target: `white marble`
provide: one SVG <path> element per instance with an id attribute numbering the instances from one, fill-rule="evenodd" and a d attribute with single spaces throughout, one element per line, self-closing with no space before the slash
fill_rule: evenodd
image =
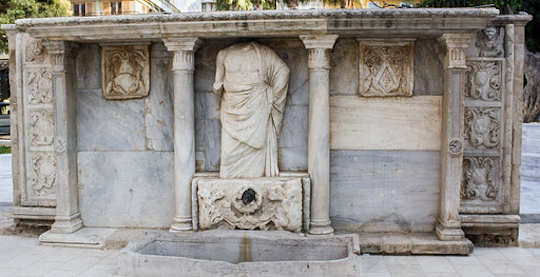
<path id="1" fill-rule="evenodd" d="M 174 215 L 173 184 L 173 164 L 171 152 L 79 152 L 78 162 L 80 201 L 82 217 L 86 227 L 130 227 L 163 228 L 168 227 Z"/>

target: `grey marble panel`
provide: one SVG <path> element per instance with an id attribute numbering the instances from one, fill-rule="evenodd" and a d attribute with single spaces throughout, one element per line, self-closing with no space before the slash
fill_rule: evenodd
<path id="1" fill-rule="evenodd" d="M 101 89 L 101 49 L 98 44 L 81 44 L 77 51 L 75 62 L 76 74 L 76 82 L 75 87 L 85 89 Z"/>
<path id="2" fill-rule="evenodd" d="M 196 142 L 196 168 L 198 172 L 207 171 L 219 171 L 221 143 L 221 124 L 219 119 L 202 119 L 200 120 L 196 120 L 195 128 Z"/>
<path id="3" fill-rule="evenodd" d="M 152 44 L 150 64 L 151 69 L 150 78 L 150 89 L 149 96 L 144 99 L 145 130 L 146 140 L 146 149 L 154 151 L 173 151 L 173 114 L 172 87 L 170 86 L 169 63 L 170 58 L 164 46 L 160 43 Z"/>
<path id="4" fill-rule="evenodd" d="M 440 171 L 439 151 L 331 151 L 331 218 L 334 226 L 338 229 L 342 229 L 365 232 L 423 232 L 432 231 L 439 211 Z"/>
<path id="5" fill-rule="evenodd" d="M 415 42 L 414 57 L 414 95 L 443 95 L 443 66 L 444 50 L 440 44 L 436 40 L 424 39 L 420 39 Z"/>
<path id="6" fill-rule="evenodd" d="M 275 50 L 291 70 L 289 83 L 289 87 L 280 142 L 280 169 L 284 171 L 297 170 L 307 170 L 307 135 L 308 113 L 308 83 L 307 52 L 299 39 L 260 39 L 259 42 L 268 46 Z M 241 40 L 217 40 L 208 42 L 196 53 L 195 85 L 196 151 L 197 171 L 219 171 L 220 141 L 221 126 L 219 122 L 219 99 L 211 92 L 215 71 L 215 59 L 219 50 Z"/>
<path id="7" fill-rule="evenodd" d="M 174 215 L 173 186 L 173 153 L 167 152 L 78 152 L 78 171 L 80 208 L 84 225 L 90 227 L 131 227 L 164 228 L 169 226 Z"/>
<path id="8" fill-rule="evenodd" d="M 77 105 L 77 119 L 78 151 L 143 151 L 145 147 L 144 100 L 110 101 L 104 99 L 102 95 L 101 89 L 97 90 L 78 90 Z"/>
<path id="9" fill-rule="evenodd" d="M 330 95 L 356 95 L 358 92 L 358 82 L 359 78 L 358 73 L 357 41 L 353 39 L 338 39 L 335 44 L 334 48 L 331 53 L 331 64 L 332 68 L 330 71 Z"/>

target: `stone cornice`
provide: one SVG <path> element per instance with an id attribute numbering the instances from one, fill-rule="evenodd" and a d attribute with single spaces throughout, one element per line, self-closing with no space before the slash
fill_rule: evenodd
<path id="1" fill-rule="evenodd" d="M 139 40 L 155 41 L 170 37 L 196 37 L 203 38 L 232 37 L 298 37 L 298 35 L 325 34 L 333 34 L 344 36 L 384 37 L 393 34 L 403 36 L 439 36 L 443 33 L 454 32 L 470 32 L 482 29 L 498 16 L 498 9 L 453 8 L 455 9 L 374 9 L 352 10 L 311 10 L 244 12 L 182 13 L 178 14 L 138 15 L 94 17 L 83 17 L 28 19 L 17 20 L 15 26 L 19 31 L 28 32 L 32 37 L 53 40 L 86 41 L 114 41 Z M 14 28 L 13 25 L 3 25 L 5 29 Z"/>

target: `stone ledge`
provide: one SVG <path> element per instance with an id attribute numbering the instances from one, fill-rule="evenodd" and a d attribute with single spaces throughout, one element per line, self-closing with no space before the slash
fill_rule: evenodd
<path id="1" fill-rule="evenodd" d="M 359 236 L 359 247 L 362 254 L 382 254 L 433 255 L 469 255 L 473 249 L 473 245 L 471 241 L 466 239 L 455 241 L 440 241 L 434 233 L 361 233 Z"/>

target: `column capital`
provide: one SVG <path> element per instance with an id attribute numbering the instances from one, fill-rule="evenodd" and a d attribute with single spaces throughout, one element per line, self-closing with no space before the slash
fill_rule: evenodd
<path id="1" fill-rule="evenodd" d="M 305 46 L 306 49 L 332 49 L 338 37 L 338 35 L 300 35 L 299 37 L 303 42 Z"/>
<path id="2" fill-rule="evenodd" d="M 172 37 L 170 38 L 164 38 L 163 41 L 168 51 L 172 52 L 185 51 L 193 51 L 193 52 L 197 50 L 201 44 L 201 40 L 199 38 L 195 37 Z"/>
<path id="3" fill-rule="evenodd" d="M 201 43 L 201 40 L 195 37 L 180 37 L 176 38 L 170 38 L 162 39 L 168 51 L 173 52 L 173 55 L 171 65 L 171 71 L 185 71 L 192 72 L 194 69 L 194 52 L 197 50 Z"/>
<path id="4" fill-rule="evenodd" d="M 440 40 L 445 47 L 447 48 L 447 52 L 445 62 L 445 68 L 455 68 L 466 69 L 466 59 L 465 50 L 469 45 L 473 36 L 473 33 L 446 33 L 441 36 Z"/>
<path id="5" fill-rule="evenodd" d="M 64 41 L 58 41 L 44 40 L 43 45 L 47 52 L 50 57 L 50 61 L 49 62 L 52 66 L 52 72 L 64 72 L 64 61 L 67 60 L 66 57 L 71 57 L 74 51 L 78 48 L 78 44 L 71 43 Z"/>

